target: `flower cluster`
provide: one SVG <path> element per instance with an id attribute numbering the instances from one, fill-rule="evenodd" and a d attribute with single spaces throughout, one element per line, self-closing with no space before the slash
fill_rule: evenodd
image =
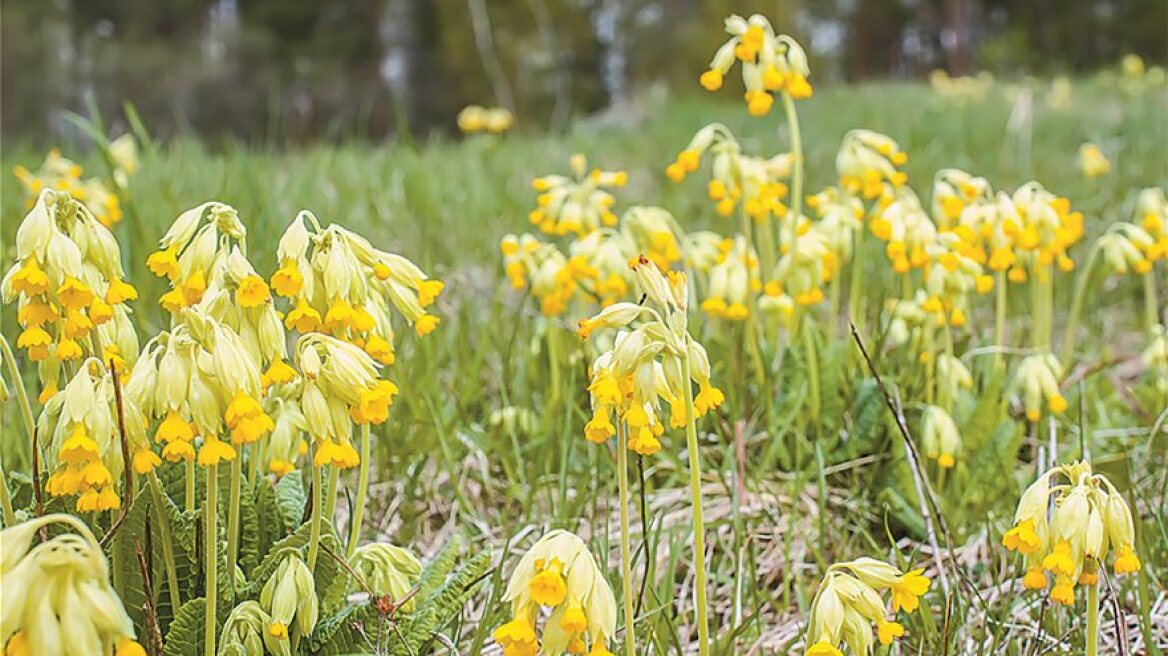
<path id="1" fill-rule="evenodd" d="M 482 132 L 487 132 L 493 134 L 501 134 L 508 131 L 514 124 L 514 115 L 508 109 L 501 107 L 484 108 L 478 105 L 468 105 L 459 112 L 457 118 L 458 129 L 465 134 L 472 134 Z"/>
<path id="2" fill-rule="evenodd" d="M 1093 143 L 1084 143 L 1079 147 L 1077 161 L 1079 169 L 1086 178 L 1096 178 L 1108 174 L 1111 170 L 1111 163 L 1100 147 Z"/>
<path id="3" fill-rule="evenodd" d="M 132 463 L 123 463 L 120 445 L 117 402 L 111 373 L 95 357 L 83 362 L 65 388 L 47 400 L 38 421 L 38 434 L 51 437 L 50 453 L 56 457 L 48 463 L 51 473 L 44 488 L 52 496 L 79 495 L 76 504 L 77 513 L 119 509 L 122 501 L 114 489 L 125 466 L 131 466 L 138 475 L 147 473 L 160 463 L 159 457 L 151 449 L 146 439 L 146 420 L 132 398 L 123 399 L 121 410 L 128 450 L 132 455 Z"/>
<path id="4" fill-rule="evenodd" d="M 1105 476 L 1093 473 L 1088 462 L 1059 466 L 1043 474 L 1022 494 L 1014 518 L 1014 526 L 1004 534 L 1002 544 L 1011 551 L 1016 551 L 1025 557 L 1027 572 L 1023 580 L 1026 588 L 1045 591 L 1050 575 L 1055 579 L 1049 597 L 1059 604 L 1070 605 L 1074 603 L 1074 589 L 1076 585 L 1092 586 L 1098 584 L 1098 571 L 1111 552 L 1115 553 L 1114 570 L 1117 576 L 1138 571 L 1142 565 L 1134 550 L 1134 530 L 1131 512 L 1124 498 Z"/>
<path id="5" fill-rule="evenodd" d="M 616 624 L 616 602 L 612 591 L 602 571 L 583 541 L 573 534 L 562 530 L 552 530 L 539 539 L 522 558 L 510 577 L 504 597 L 511 605 L 512 619 L 494 630 L 493 637 L 503 648 L 504 656 L 534 656 L 539 653 L 549 656 L 560 656 L 565 653 L 611 656 L 605 642 L 614 635 Z M 547 608 L 551 611 L 539 636 L 536 631 L 541 608 Z"/>
<path id="6" fill-rule="evenodd" d="M 718 255 L 715 262 L 707 271 L 708 287 L 705 300 L 701 302 L 701 309 L 712 317 L 734 320 L 745 320 L 749 315 L 750 297 L 758 292 L 761 287 L 758 258 L 743 237 L 734 239 L 724 239 L 718 245 Z"/>
<path id="7" fill-rule="evenodd" d="M 588 170 L 586 157 L 578 153 L 570 158 L 570 175 L 551 175 L 535 178 L 532 182 L 533 189 L 539 193 L 537 200 L 538 207 L 529 214 L 530 221 L 546 234 L 562 236 L 571 233 L 584 236 L 604 226 L 611 227 L 616 225 L 619 217 L 611 211 L 616 199 L 607 189 L 624 187 L 629 177 L 625 171 L 605 171 L 597 169 Z"/>
<path id="8" fill-rule="evenodd" d="M 667 177 L 676 182 L 681 182 L 690 173 L 696 172 L 700 166 L 702 156 L 708 152 L 711 157 L 711 177 L 707 184 L 707 194 L 715 204 L 715 210 L 720 216 L 729 217 L 738 209 L 757 221 L 764 221 L 772 216 L 785 217 L 788 210 L 783 201 L 788 195 L 787 179 L 791 176 L 792 158 L 791 153 L 782 153 L 770 158 L 751 156 L 743 153 L 739 142 L 725 125 L 715 123 L 705 126 L 697 132 L 686 147 L 666 169 Z"/>
<path id="9" fill-rule="evenodd" d="M 98 177 L 82 179 L 83 171 L 81 166 L 62 155 L 58 149 L 52 149 L 37 171 L 33 172 L 22 166 L 16 166 L 14 172 L 26 192 L 26 205 L 31 208 L 45 189 L 61 192 L 84 204 L 102 225 L 108 228 L 123 220 L 123 210 L 118 193 Z M 136 143 L 130 135 L 123 135 L 110 143 L 109 152 L 113 166 L 113 184 L 123 190 L 127 188 L 130 176 L 137 172 L 138 164 Z"/>
<path id="10" fill-rule="evenodd" d="M 812 602 L 804 656 L 843 656 L 839 646 L 846 644 L 853 654 L 871 654 L 874 645 L 873 624 L 876 638 L 883 645 L 888 645 L 906 633 L 902 624 L 888 618 L 889 614 L 883 594 L 890 591 L 891 615 L 903 611 L 910 613 L 918 608 L 920 599 L 930 587 L 930 582 L 920 569 L 903 572 L 890 564 L 867 558 L 830 566 Z"/>
<path id="11" fill-rule="evenodd" d="M 593 415 L 585 428 L 585 437 L 600 444 L 617 433 L 613 418 L 627 426 L 627 447 L 642 455 L 652 455 L 661 449 L 659 438 L 665 428 L 660 416 L 660 400 L 669 405 L 670 428 L 684 426 L 690 414 L 699 417 L 718 407 L 724 400 L 724 394 L 710 383 L 710 363 L 704 347 L 688 333 L 686 326 L 688 292 L 684 274 L 671 273 L 668 277 L 645 257 L 631 263 L 637 289 L 645 296 L 646 304 L 623 302 L 608 306 L 593 317 L 579 321 L 578 334 L 586 340 L 597 330 L 617 330 L 611 346 L 592 361 L 590 390 Z M 700 389 L 695 397 L 691 388 L 695 383 Z"/>
<path id="12" fill-rule="evenodd" d="M 750 113 L 755 116 L 764 116 L 772 109 L 776 94 L 785 93 L 795 100 L 812 97 L 813 90 L 807 78 L 810 74 L 807 58 L 803 49 L 790 35 L 776 34 L 767 17 L 756 14 L 747 19 L 733 14 L 725 20 L 725 30 L 731 36 L 714 54 L 708 68 L 700 78 L 701 85 L 710 92 L 721 88 L 726 74 L 736 61 L 741 62 L 743 83 L 746 90 L 744 97 Z"/>
<path id="13" fill-rule="evenodd" d="M 860 195 L 867 200 L 889 201 L 896 190 L 905 186 L 908 180 L 907 174 L 900 170 L 907 162 L 908 156 L 891 137 L 869 130 L 855 129 L 846 133 L 836 158 L 836 167 L 840 180 L 840 187 L 850 193 Z"/>
<path id="14" fill-rule="evenodd" d="M 62 656 L 78 654 L 106 654 L 114 656 L 145 656 L 146 652 L 136 640 L 133 624 L 109 581 L 109 565 L 97 541 L 82 521 L 70 515 L 48 515 L 3 529 L 0 533 L 0 639 L 7 656 Z M 37 531 L 52 524 L 66 524 L 77 533 L 61 534 L 32 547 Z"/>
<path id="15" fill-rule="evenodd" d="M 126 303 L 137 298 L 137 289 L 124 280 L 120 250 L 112 234 L 92 214 L 85 205 L 65 194 L 45 189 L 17 229 L 16 242 L 16 261 L 0 283 L 4 303 L 17 303 L 17 321 L 23 329 L 16 342 L 39 367 L 42 403 L 58 389 L 64 363 L 76 363 L 89 356 L 97 357 L 107 363 L 112 360 L 119 368 L 132 364 L 138 351 L 137 337 L 129 318 L 130 311 Z"/>

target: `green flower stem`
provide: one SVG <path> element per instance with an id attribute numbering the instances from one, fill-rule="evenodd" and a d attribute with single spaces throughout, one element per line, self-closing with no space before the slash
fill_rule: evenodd
<path id="1" fill-rule="evenodd" d="M 625 620 L 625 651 L 627 656 L 635 656 L 635 644 L 633 590 L 631 559 L 631 539 L 629 525 L 629 495 L 627 430 L 622 422 L 617 421 L 617 430 L 618 492 L 619 496 L 621 532 L 620 537 L 623 601 Z"/>
<path id="2" fill-rule="evenodd" d="M 229 568 L 234 568 L 237 561 L 239 542 L 239 516 L 243 459 L 245 445 L 240 445 L 238 453 L 231 463 L 230 480 L 230 498 L 228 507 L 227 542 L 227 562 Z M 233 574 L 230 579 L 234 581 Z"/>
<path id="3" fill-rule="evenodd" d="M 28 437 L 29 448 L 31 449 L 35 438 L 35 421 L 31 406 L 19 367 L 17 365 L 15 356 L 7 339 L 0 335 L 0 349 L 6 362 L 9 373 L 17 392 L 17 396 Z"/>
<path id="4" fill-rule="evenodd" d="M 4 526 L 9 527 L 13 526 L 16 522 L 7 482 L 3 468 L 0 465 L 0 509 L 2 509 Z"/>
<path id="5" fill-rule="evenodd" d="M 323 510 L 325 516 L 331 519 L 335 517 L 338 493 L 339 468 L 335 464 L 329 466 L 329 473 L 327 483 L 325 490 L 325 506 Z"/>
<path id="6" fill-rule="evenodd" d="M 995 312 L 994 345 L 996 349 L 993 360 L 993 371 L 999 372 L 1004 362 L 1005 334 L 1007 308 L 1008 282 L 1005 272 L 997 272 L 995 283 Z"/>
<path id="7" fill-rule="evenodd" d="M 849 295 L 849 310 L 850 318 L 861 332 L 863 332 L 863 320 L 864 316 L 863 295 L 861 284 L 864 275 L 865 253 L 865 229 L 863 225 L 855 234 L 853 246 L 853 254 Z"/>
<path id="8" fill-rule="evenodd" d="M 321 468 L 313 463 L 311 467 L 312 473 L 312 507 L 310 531 L 309 550 L 307 556 L 307 566 L 310 571 L 315 571 L 315 566 L 319 549 L 321 529 L 322 506 L 321 477 Z M 308 462 L 312 462 L 312 454 L 310 453 Z"/>
<path id="9" fill-rule="evenodd" d="M 789 232 L 789 254 L 793 262 L 795 258 L 798 232 L 798 220 L 802 213 L 803 193 L 803 153 L 800 124 L 793 100 L 789 93 L 782 91 L 782 96 L 786 118 L 790 131 L 790 136 L 792 157 L 791 190 L 790 204 L 791 210 Z"/>
<path id="10" fill-rule="evenodd" d="M 206 605 L 204 634 L 205 656 L 215 656 L 216 652 L 218 577 L 217 499 L 218 493 L 218 478 L 217 465 L 209 465 L 206 470 L 206 488 L 204 544 L 205 576 L 205 593 Z"/>
<path id="11" fill-rule="evenodd" d="M 562 373 L 560 369 L 560 348 L 559 329 L 555 321 L 549 319 L 547 323 L 547 332 L 548 354 L 550 372 L 551 394 L 551 405 L 557 405 L 562 397 Z"/>
<path id="12" fill-rule="evenodd" d="M 1100 253 L 1097 243 L 1092 248 L 1084 265 L 1078 277 L 1069 312 L 1062 346 L 1061 363 L 1064 368 L 1068 367 L 1074 354 L 1075 341 L 1080 317 L 1086 293 L 1086 289 L 1089 282 Z"/>
<path id="13" fill-rule="evenodd" d="M 810 314 L 805 314 L 803 318 L 799 329 L 807 363 L 808 382 L 812 424 L 818 426 L 820 418 L 821 402 L 821 395 L 818 356 L 813 332 L 814 324 Z"/>
<path id="14" fill-rule="evenodd" d="M 369 424 L 362 424 L 361 429 L 360 460 L 356 502 L 350 518 L 349 537 L 346 553 L 346 558 L 352 558 L 358 546 L 362 525 L 367 496 L 371 451 L 371 430 Z"/>
<path id="15" fill-rule="evenodd" d="M 1097 656 L 1098 652 L 1099 634 L 1099 624 L 1100 606 L 1099 587 L 1097 582 L 1096 584 L 1087 586 L 1087 619 L 1085 652 L 1087 656 Z"/>
<path id="16" fill-rule="evenodd" d="M 759 224 L 760 242 L 760 259 L 761 273 L 760 278 L 763 284 L 769 281 L 774 273 L 775 257 L 778 251 L 775 234 L 774 221 L 769 215 Z"/>
<path id="17" fill-rule="evenodd" d="M 1145 330 L 1149 335 L 1154 334 L 1155 328 L 1160 325 L 1160 321 L 1158 311 L 1156 283 L 1154 270 L 1150 270 L 1143 274 L 1144 290 L 1145 291 L 1144 298 L 1145 302 L 1144 307 L 1144 311 Z"/>
<path id="18" fill-rule="evenodd" d="M 688 349 L 683 357 L 684 378 L 683 378 L 686 397 L 686 430 L 687 446 L 690 474 L 691 508 L 693 523 L 694 558 L 695 568 L 696 614 L 700 656 L 710 656 L 707 590 L 707 576 L 705 558 L 704 526 L 702 510 L 701 475 L 697 433 L 694 406 L 694 399 L 691 381 L 691 365 Z"/>
<path id="19" fill-rule="evenodd" d="M 155 521 L 158 525 L 163 551 L 164 566 L 166 573 L 169 597 L 172 609 L 172 613 L 176 613 L 181 606 L 181 600 L 175 560 L 171 525 L 164 504 L 164 494 L 156 474 L 152 470 L 147 476 L 147 481 L 152 497 L 152 505 L 154 509 Z"/>
<path id="20" fill-rule="evenodd" d="M 188 459 L 185 463 L 185 482 L 184 509 L 187 513 L 195 511 L 195 464 L 193 459 Z"/>

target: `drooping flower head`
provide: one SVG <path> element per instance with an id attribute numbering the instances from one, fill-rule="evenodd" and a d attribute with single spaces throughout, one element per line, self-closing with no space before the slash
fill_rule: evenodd
<path id="1" fill-rule="evenodd" d="M 503 600 L 511 604 L 512 619 L 494 630 L 493 637 L 503 648 L 505 656 L 534 656 L 537 652 L 550 656 L 560 656 L 565 653 L 581 654 L 590 647 L 592 654 L 607 654 L 606 642 L 614 634 L 616 626 L 616 603 L 612 590 L 586 544 L 571 532 L 554 530 L 544 535 L 522 558 L 510 577 Z M 538 636 L 537 621 L 543 608 L 551 610 Z"/>
<path id="2" fill-rule="evenodd" d="M 1131 512 L 1124 498 L 1105 476 L 1093 473 L 1088 462 L 1080 462 L 1058 467 L 1043 474 L 1023 493 L 1015 514 L 1013 527 L 1003 535 L 1002 543 L 1008 550 L 1018 552 L 1025 557 L 1027 572 L 1023 582 L 1028 589 L 1046 590 L 1049 575 L 1054 581 L 1049 598 L 1060 604 L 1073 605 L 1075 585 L 1098 585 L 1098 571 L 1114 552 L 1113 568 L 1117 576 L 1138 571 L 1142 565 L 1134 550 L 1134 526 Z"/>
<path id="3" fill-rule="evenodd" d="M 793 157 L 791 153 L 781 153 L 769 158 L 744 154 L 738 141 L 725 125 L 714 123 L 701 128 L 665 171 L 669 178 L 679 183 L 689 174 L 698 170 L 703 156 L 708 152 L 711 157 L 711 174 L 707 186 L 707 195 L 715 204 L 715 210 L 720 216 L 730 217 L 739 209 L 757 222 L 764 222 L 772 217 L 781 218 L 787 216 L 788 210 L 783 201 L 788 195 L 787 179 L 791 176 Z"/>
<path id="4" fill-rule="evenodd" d="M 351 567 L 374 595 L 388 595 L 399 603 L 416 583 L 422 571 L 422 564 L 409 550 L 386 543 L 373 543 L 359 547 L 350 560 Z M 401 607 L 406 612 L 412 612 L 416 601 L 412 598 Z"/>
<path id="5" fill-rule="evenodd" d="M 707 70 L 701 75 L 700 84 L 710 92 L 722 88 L 725 76 L 736 61 L 741 62 L 745 97 L 749 112 L 755 116 L 765 116 L 772 108 L 777 94 L 788 93 L 792 99 L 803 99 L 811 97 L 813 90 L 807 79 L 810 74 L 807 58 L 803 48 L 790 36 L 776 33 L 766 17 L 756 14 L 747 19 L 734 14 L 725 19 L 724 26 L 730 37 L 714 54 Z"/>
<path id="6" fill-rule="evenodd" d="M 618 223 L 618 216 L 611 210 L 617 198 L 608 190 L 622 187 L 627 183 L 628 175 L 623 171 L 588 170 L 586 156 L 576 153 L 570 159 L 570 175 L 551 175 L 535 178 L 532 182 L 533 189 L 539 193 L 537 200 L 538 207 L 529 214 L 530 221 L 546 234 L 562 236 L 573 232 L 582 237 L 604 226 L 613 227 Z"/>
<path id="7" fill-rule="evenodd" d="M 77 496 L 76 512 L 93 512 L 119 509 L 122 502 L 118 492 L 124 467 L 131 465 L 138 474 L 148 473 L 160 462 L 158 456 L 152 451 L 146 438 L 146 420 L 130 395 L 123 395 L 122 414 L 125 420 L 127 445 L 133 463 L 123 463 L 117 418 L 118 410 L 112 376 L 104 365 L 94 357 L 82 362 L 74 376 L 62 390 L 48 399 L 38 421 L 38 433 L 50 441 L 48 467 L 51 472 L 44 489 L 52 496 Z"/>
<path id="8" fill-rule="evenodd" d="M 16 261 L 0 283 L 4 303 L 17 303 L 17 322 L 22 328 L 16 347 L 26 350 L 30 360 L 38 362 L 42 386 L 42 402 L 60 388 L 63 363 L 76 363 L 92 355 L 107 363 L 112 359 L 119 368 L 132 365 L 138 351 L 137 337 L 129 318 L 130 311 L 126 303 L 137 298 L 137 291 L 124 278 L 119 247 L 113 236 L 83 204 L 65 194 L 45 189 L 16 231 Z"/>
<path id="9" fill-rule="evenodd" d="M 215 201 L 210 201 L 188 210 L 178 216 L 159 242 L 160 248 L 147 258 L 147 266 L 155 275 L 169 279 L 170 289 L 159 298 L 160 305 L 175 318 L 182 309 L 199 303 L 208 288 L 212 276 L 237 245 L 246 248 L 246 231 L 234 207 Z"/>
<path id="10" fill-rule="evenodd" d="M 45 516 L 0 530 L 0 640 L 7 655 L 68 656 L 75 654 L 109 654 L 115 656 L 145 656 L 145 650 L 136 642 L 133 624 L 109 581 L 109 566 L 100 546 L 88 528 L 74 516 L 57 514 Z M 64 533 L 32 547 L 38 529 L 52 524 L 66 524 L 77 533 Z"/>
<path id="11" fill-rule="evenodd" d="M 300 638 L 311 634 L 319 619 L 319 604 L 312 572 L 298 555 L 289 553 L 277 567 L 260 592 L 260 605 L 272 621 L 267 628 L 265 639 L 279 648 L 275 653 L 291 653 L 285 648 L 290 644 L 297 644 Z"/>
<path id="12" fill-rule="evenodd" d="M 47 155 L 40 167 L 34 173 L 23 166 L 15 167 L 14 172 L 25 191 L 27 208 L 32 208 L 43 190 L 48 189 L 65 194 L 84 204 L 102 226 L 109 228 L 122 220 L 124 214 L 118 193 L 98 177 L 83 179 L 83 169 L 79 164 L 63 156 L 55 147 Z M 136 143 L 131 135 L 123 135 L 110 143 L 110 153 L 114 159 L 113 184 L 124 191 L 128 186 L 130 176 L 137 170 Z"/>
<path id="13" fill-rule="evenodd" d="M 907 184 L 909 178 L 901 169 L 907 162 L 908 156 L 890 136 L 864 129 L 854 129 L 846 134 L 836 157 L 836 167 L 840 180 L 840 187 L 850 193 L 860 195 L 867 201 L 876 200 L 882 205 L 892 201 L 896 191 Z"/>
<path id="14" fill-rule="evenodd" d="M 684 274 L 671 272 L 668 277 L 644 256 L 631 263 L 637 290 L 644 294 L 645 304 L 623 302 L 611 304 L 593 317 L 579 321 L 578 334 L 586 340 L 596 331 L 617 330 L 611 346 L 593 361 L 589 388 L 594 415 L 585 428 L 585 436 L 592 442 L 603 442 L 616 433 L 613 416 L 628 427 L 627 447 L 642 455 L 651 455 L 661 448 L 659 437 L 665 430 L 662 418 L 661 400 L 668 404 L 670 428 L 685 426 L 689 416 L 700 417 L 722 404 L 723 393 L 710 383 L 710 363 L 704 347 L 688 333 L 686 322 L 688 295 Z M 693 397 L 692 387 L 695 383 L 700 391 Z M 687 400 L 691 395 L 693 399 L 692 408 Z"/>
<path id="15" fill-rule="evenodd" d="M 918 570 L 903 572 L 894 566 L 868 557 L 830 566 L 812 602 L 804 656 L 842 656 L 840 646 L 847 645 L 853 654 L 870 654 L 877 639 L 883 646 L 906 634 L 903 625 L 888 617 L 902 610 L 911 613 L 918 608 L 920 599 L 930 587 L 930 581 Z M 884 592 L 890 592 L 891 613 L 884 598 Z"/>

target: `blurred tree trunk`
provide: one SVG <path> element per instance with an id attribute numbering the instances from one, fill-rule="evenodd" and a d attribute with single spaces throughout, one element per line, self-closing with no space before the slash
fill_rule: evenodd
<path id="1" fill-rule="evenodd" d="M 496 49 L 488 12 L 484 0 L 467 0 L 468 7 L 474 32 L 476 44 L 484 70 L 491 84 L 494 97 L 496 102 L 514 113 L 516 108 L 514 96 Z"/>
<path id="2" fill-rule="evenodd" d="M 556 27 L 545 0 L 527 0 L 536 25 L 542 47 L 551 59 L 554 79 L 555 98 L 549 121 L 550 127 L 554 130 L 558 130 L 565 126 L 570 118 L 572 101 L 571 75 L 567 62 L 568 56 L 561 44 L 562 42 L 556 31 Z"/>
<path id="3" fill-rule="evenodd" d="M 946 0 L 946 29 L 948 36 L 942 40 L 946 52 L 947 66 L 950 74 L 957 76 L 970 74 L 970 44 L 971 38 L 968 24 L 970 8 L 966 0 Z"/>

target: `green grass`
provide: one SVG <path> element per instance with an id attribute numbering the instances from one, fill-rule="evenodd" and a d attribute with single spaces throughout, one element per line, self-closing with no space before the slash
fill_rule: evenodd
<path id="1" fill-rule="evenodd" d="M 634 112 L 553 136 L 520 130 L 503 138 L 431 139 L 418 151 L 395 144 L 318 145 L 294 151 L 231 145 L 214 153 L 192 140 L 163 145 L 156 156 L 145 156 L 131 187 L 140 222 L 126 221 L 116 229 L 130 270 L 142 293 L 136 309 L 143 340 L 163 327 L 156 300 L 163 287 L 145 271 L 144 259 L 178 213 L 211 198 L 234 205 L 248 227 L 251 258 L 262 274 L 271 274 L 276 239 L 300 208 L 364 234 L 377 246 L 406 255 L 448 285 L 436 309 L 444 323 L 424 341 L 405 334 L 391 376 L 403 389 L 389 422 L 376 431 L 370 526 L 383 538 L 429 554 L 456 532 L 472 547 L 525 547 L 548 526 L 577 530 L 613 561 L 611 582 L 617 590 L 613 452 L 582 440 L 587 404 L 584 363 L 575 359 L 567 374 L 575 394 L 563 405 L 550 402 L 542 318 L 530 300 L 511 290 L 502 275 L 497 246 L 503 233 L 528 231 L 532 176 L 565 170 L 570 153 L 583 152 L 596 167 L 629 170 L 631 183 L 619 193 L 618 210 L 639 204 L 664 206 L 686 227 L 732 231 L 735 226 L 715 216 L 698 180 L 670 184 L 662 170 L 701 125 L 718 119 L 731 127 L 750 151 L 773 155 L 788 143 L 778 115 L 752 120 L 741 105 L 672 98 L 647 101 Z M 925 565 L 924 534 L 898 436 L 847 335 L 824 338 L 824 429 L 807 430 L 798 392 L 807 367 L 799 353 L 788 353 L 774 405 L 740 376 L 735 333 L 706 325 L 704 336 L 728 401 L 721 414 L 702 423 L 715 629 L 724 639 L 715 653 L 783 653 L 801 637 L 804 615 L 826 563 L 869 555 Z M 845 131 L 861 126 L 889 134 L 908 152 L 910 184 L 927 200 L 934 171 L 955 166 L 987 177 L 996 189 L 1008 190 L 1036 178 L 1087 214 L 1090 235 L 1112 221 L 1129 219 L 1131 197 L 1138 189 L 1168 181 L 1168 101 L 1162 91 L 1128 100 L 1097 83 L 1078 83 L 1071 111 L 1047 109 L 1037 82 L 1030 142 L 1008 130 L 1015 92 L 999 83 L 985 100 L 957 107 L 918 84 L 826 88 L 801 106 L 810 193 L 834 181 L 834 154 Z M 919 653 L 991 653 L 992 635 L 1007 643 L 1006 654 L 1034 653 L 1030 614 L 1018 610 L 1039 598 L 994 587 L 1022 569 L 998 545 L 1022 486 L 1032 478 L 1039 439 L 1026 435 L 1001 401 L 1000 380 L 980 375 L 981 395 L 960 408 L 969 464 L 938 488 L 955 549 L 971 585 L 958 588 L 950 614 L 937 586 L 927 599 L 931 611 L 913 617 L 904 648 Z M 1096 464 L 1129 490 L 1139 509 L 1148 587 L 1163 590 L 1168 565 L 1164 488 L 1165 436 L 1149 438 L 1156 411 L 1130 358 L 1141 349 L 1139 288 L 1133 281 L 1112 279 L 1094 285 L 1080 349 L 1083 366 L 1117 362 L 1090 372 L 1069 395 L 1073 409 L 1059 422 L 1060 459 L 1078 458 L 1080 436 L 1090 443 Z M 644 488 L 633 470 L 633 489 L 646 494 L 650 529 L 634 537 L 634 577 L 652 571 L 638 626 L 659 653 L 670 653 L 693 640 L 684 438 L 675 430 L 662 453 L 644 462 Z M 445 630 L 464 650 L 475 640 L 480 620 L 488 629 L 506 620 L 498 586 L 470 606 L 464 623 Z M 912 363 L 895 354 L 877 354 L 881 373 L 899 383 L 912 424 L 919 381 Z M 1099 143 L 1113 160 L 1114 173 L 1098 181 L 1085 180 L 1074 165 L 1078 145 L 1087 139 Z M 7 470 L 25 467 L 27 454 L 15 405 L 4 405 L 3 451 Z M 5 172 L 1 182 L 4 244 L 10 244 L 24 207 L 15 179 Z M 985 345 L 993 332 L 985 302 L 963 347 Z M 1112 581 L 1127 613 L 1146 611 L 1131 579 Z M 2 169 L 39 164 L 41 152 L 5 150 Z M 1078 632 L 1073 613 L 1046 611 L 1047 629 Z M 490 418 L 505 407 L 529 411 L 533 421 L 516 427 Z M 1028 318 L 1021 298 L 1013 303 L 1010 331 L 1017 346 Z M 894 282 L 890 273 L 866 283 L 869 297 L 884 297 Z M 1059 310 L 1069 304 L 1070 278 L 1057 289 Z M 15 336 L 13 312 L 4 313 L 4 334 Z M 742 433 L 744 461 L 735 458 L 734 434 Z M 89 173 L 101 170 L 95 159 L 82 158 Z M 499 563 L 509 573 L 512 556 Z"/>

